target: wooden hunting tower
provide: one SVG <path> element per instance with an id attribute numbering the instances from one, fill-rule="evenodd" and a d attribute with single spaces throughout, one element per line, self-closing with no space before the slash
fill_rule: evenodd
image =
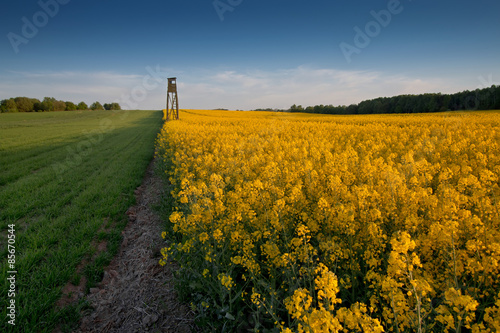
<path id="1" fill-rule="evenodd" d="M 173 120 L 178 120 L 179 118 L 179 110 L 177 90 L 176 83 L 176 77 L 172 77 L 174 78 L 168 78 L 167 98 L 166 113 L 166 121 Z"/>

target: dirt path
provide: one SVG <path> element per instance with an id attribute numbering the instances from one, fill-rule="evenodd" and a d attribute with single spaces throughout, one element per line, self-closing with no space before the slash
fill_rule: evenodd
<path id="1" fill-rule="evenodd" d="M 193 316 L 187 307 L 179 302 L 173 289 L 172 272 L 176 267 L 167 265 L 163 267 L 159 266 L 160 250 L 164 243 L 161 237 L 163 223 L 151 208 L 161 197 L 165 188 L 159 178 L 154 175 L 153 161 L 149 166 L 142 184 L 135 192 L 137 200 L 136 206 L 130 208 L 127 212 L 130 222 L 122 233 L 123 239 L 120 251 L 105 271 L 103 280 L 97 288 L 92 288 L 87 299 L 94 310 L 81 319 L 80 326 L 75 332 L 189 332 L 194 331 Z"/>

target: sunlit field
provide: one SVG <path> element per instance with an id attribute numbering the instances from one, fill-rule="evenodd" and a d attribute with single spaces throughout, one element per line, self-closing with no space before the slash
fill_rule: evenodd
<path id="1" fill-rule="evenodd" d="M 3 319 L 0 324 L 0 331 L 27 332 L 51 332 L 57 327 L 62 329 L 74 327 L 78 320 L 78 311 L 83 303 L 64 308 L 55 305 L 60 298 L 63 286 L 70 282 L 76 286 L 85 281 L 84 286 L 87 291 L 101 280 L 104 266 L 108 264 L 119 248 L 122 230 L 128 221 L 124 213 L 135 201 L 134 190 L 141 182 L 147 166 L 153 157 L 154 140 L 161 126 L 161 112 L 155 111 L 74 111 L 66 112 L 0 114 L 0 255 L 2 296 L 0 303 L 0 312 Z M 11 299 L 15 300 L 15 326 L 8 323 L 7 313 L 12 313 L 7 307 Z M 10 271 L 16 271 L 14 284 L 6 278 L 12 275 Z M 98 243 L 106 245 L 103 252 L 97 252 Z"/>
<path id="2" fill-rule="evenodd" d="M 160 264 L 174 258 L 182 266 L 176 275 L 178 289 L 196 311 L 200 326 L 216 331 L 246 330 L 296 332 L 334 332 L 342 330 L 356 332 L 431 332 L 452 331 L 495 332 L 500 330 L 500 123 L 500 112 L 458 112 L 404 115 L 326 116 L 283 113 L 186 110 L 181 112 L 179 121 L 166 122 L 157 140 L 158 154 L 173 188 L 171 210 L 165 232 L 166 244 Z"/>

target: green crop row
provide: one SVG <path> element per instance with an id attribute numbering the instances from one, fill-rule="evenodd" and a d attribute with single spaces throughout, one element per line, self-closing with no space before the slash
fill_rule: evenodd
<path id="1" fill-rule="evenodd" d="M 134 203 L 134 189 L 140 184 L 147 166 L 153 157 L 154 141 L 161 124 L 161 111 L 137 111 L 83 112 L 69 112 L 26 114 L 0 114 L 0 269 L 0 316 L 7 319 L 9 301 L 15 300 L 15 327 L 4 320 L 0 321 L 0 331 L 50 332 L 56 327 L 70 327 L 76 323 L 78 316 L 78 305 L 61 309 L 54 305 L 60 299 L 63 286 L 69 281 L 76 283 L 84 276 L 87 282 L 86 291 L 102 278 L 103 267 L 108 263 L 119 248 L 121 232 L 127 222 L 124 212 Z M 7 278 L 13 275 L 9 271 L 15 271 L 15 296 L 7 298 L 11 283 Z M 96 253 L 96 243 L 107 242 L 107 249 L 101 253 Z M 87 264 L 77 272 L 77 267 L 82 261 Z M 8 262 L 8 256 L 12 254 L 14 248 L 14 261 Z M 9 237 L 13 225 L 14 243 Z"/>

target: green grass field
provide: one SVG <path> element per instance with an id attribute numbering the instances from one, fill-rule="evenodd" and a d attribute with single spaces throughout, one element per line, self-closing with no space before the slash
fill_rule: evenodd
<path id="1" fill-rule="evenodd" d="M 78 318 L 78 308 L 73 306 L 58 311 L 54 305 L 61 296 L 61 289 L 69 281 L 78 284 L 83 275 L 87 280 L 87 290 L 100 280 L 103 268 L 118 250 L 121 238 L 120 234 L 127 222 L 125 212 L 130 205 L 134 204 L 134 189 L 140 184 L 147 166 L 154 154 L 154 141 L 161 125 L 161 111 L 117 111 L 78 112 L 65 112 L 13 114 L 0 114 L 0 260 L 1 264 L 0 331 L 31 332 L 50 332 L 56 327 L 68 328 L 75 324 Z M 13 223 L 15 236 L 16 310 L 15 328 L 7 323 L 8 292 L 10 285 L 7 272 L 13 270 L 8 263 L 8 234 Z M 107 250 L 95 256 L 95 244 L 100 241 L 107 241 Z M 80 274 L 76 268 L 84 259 L 87 264 Z"/>

